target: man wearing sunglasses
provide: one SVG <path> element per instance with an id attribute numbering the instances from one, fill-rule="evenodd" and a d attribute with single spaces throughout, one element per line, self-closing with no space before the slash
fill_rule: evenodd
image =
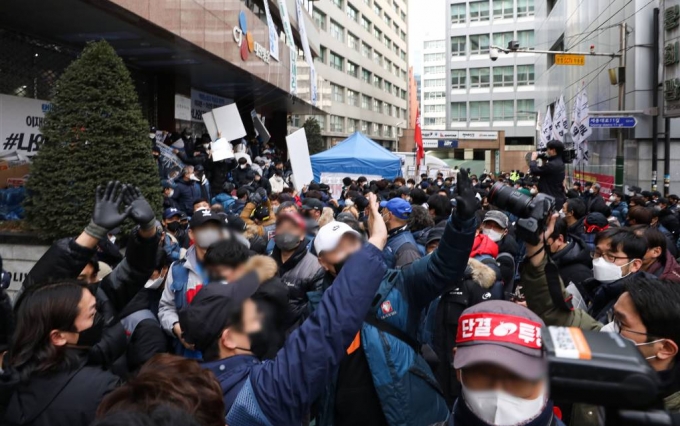
<path id="1" fill-rule="evenodd" d="M 622 229 L 612 229 L 599 234 L 596 243 L 596 250 L 593 256 L 594 274 L 598 281 L 594 299 L 587 312 L 580 309 L 569 309 L 554 305 L 548 286 L 545 270 L 548 261 L 542 242 L 536 245 L 527 245 L 527 263 L 522 274 L 523 289 L 528 307 L 537 314 L 548 325 L 578 327 L 583 329 L 617 333 L 634 344 L 653 369 L 657 372 L 663 385 L 662 402 L 669 412 L 680 412 L 680 377 L 677 373 L 680 367 L 677 363 L 680 341 L 680 287 L 677 283 L 661 280 L 639 271 L 646 246 L 639 247 L 630 230 Z M 599 417 L 601 413 L 596 407 L 577 405 L 572 412 L 571 425 L 585 426 L 603 424 Z M 557 215 L 553 215 L 547 228 L 545 238 L 552 234 Z M 570 296 L 562 287 L 562 293 L 566 301 Z"/>

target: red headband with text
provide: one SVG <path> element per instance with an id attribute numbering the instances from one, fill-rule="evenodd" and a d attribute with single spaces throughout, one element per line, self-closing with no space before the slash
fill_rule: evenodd
<path id="1" fill-rule="evenodd" d="M 472 313 L 465 314 L 460 317 L 456 340 L 456 344 L 462 344 L 470 342 L 480 342 L 501 343 L 518 345 L 533 349 L 541 349 L 542 345 L 541 336 L 541 324 L 537 322 L 521 317 L 503 314 L 485 313 Z"/>

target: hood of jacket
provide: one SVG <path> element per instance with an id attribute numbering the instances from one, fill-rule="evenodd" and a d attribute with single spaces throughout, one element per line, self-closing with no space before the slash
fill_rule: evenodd
<path id="1" fill-rule="evenodd" d="M 592 267 L 592 260 L 589 249 L 584 242 L 580 239 L 572 237 L 572 241 L 568 243 L 567 247 L 560 251 L 551 255 L 551 259 L 556 263 L 558 267 L 565 267 L 577 263 L 581 263 L 589 267 Z"/>
<path id="2" fill-rule="evenodd" d="M 497 257 L 499 252 L 498 245 L 486 235 L 480 233 L 480 234 L 476 236 L 473 245 L 470 255 L 471 258 L 481 255 L 489 255 L 495 258 Z"/>
<path id="3" fill-rule="evenodd" d="M 466 271 L 466 276 L 470 277 L 473 281 L 485 289 L 491 288 L 497 280 L 496 272 L 490 267 L 479 261 L 472 258 L 468 260 L 468 267 Z"/>
<path id="4" fill-rule="evenodd" d="M 258 275 L 259 280 L 261 284 L 277 276 L 278 267 L 274 259 L 263 255 L 257 255 L 251 257 L 244 266 L 244 275 L 254 270 Z"/>

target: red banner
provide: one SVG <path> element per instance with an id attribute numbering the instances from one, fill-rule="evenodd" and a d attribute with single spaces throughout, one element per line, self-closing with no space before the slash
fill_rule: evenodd
<path id="1" fill-rule="evenodd" d="M 416 175 L 420 168 L 422 160 L 424 156 L 424 150 L 422 136 L 421 120 L 420 116 L 420 112 L 418 111 L 416 120 L 415 137 L 415 143 L 417 148 L 416 151 Z"/>
<path id="2" fill-rule="evenodd" d="M 606 194 L 610 194 L 613 190 L 615 185 L 615 177 L 612 175 L 608 175 L 588 172 L 584 172 L 579 170 L 574 170 L 573 177 L 574 177 L 574 181 L 598 183 L 601 185 L 601 192 Z"/>
<path id="3" fill-rule="evenodd" d="M 541 324 L 521 317 L 509 315 L 486 313 L 464 314 L 460 318 L 456 341 L 459 344 L 469 342 L 477 342 L 484 341 L 519 345 L 534 349 L 540 349 L 542 345 L 541 336 Z"/>

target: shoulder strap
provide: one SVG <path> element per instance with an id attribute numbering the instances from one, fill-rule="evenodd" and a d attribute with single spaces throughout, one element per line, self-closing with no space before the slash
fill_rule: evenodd
<path id="1" fill-rule="evenodd" d="M 560 278 L 558 269 L 555 263 L 549 257 L 545 266 L 545 273 L 548 286 L 549 294 L 555 307 L 562 310 L 569 311 L 573 311 L 574 309 L 571 301 L 572 297 L 565 299 L 562 290 L 562 284 Z"/>
<path id="2" fill-rule="evenodd" d="M 405 332 L 389 323 L 376 317 L 370 312 L 364 319 L 365 322 L 381 331 L 389 334 L 410 346 L 417 354 L 421 354 L 421 347 L 420 343 Z"/>

